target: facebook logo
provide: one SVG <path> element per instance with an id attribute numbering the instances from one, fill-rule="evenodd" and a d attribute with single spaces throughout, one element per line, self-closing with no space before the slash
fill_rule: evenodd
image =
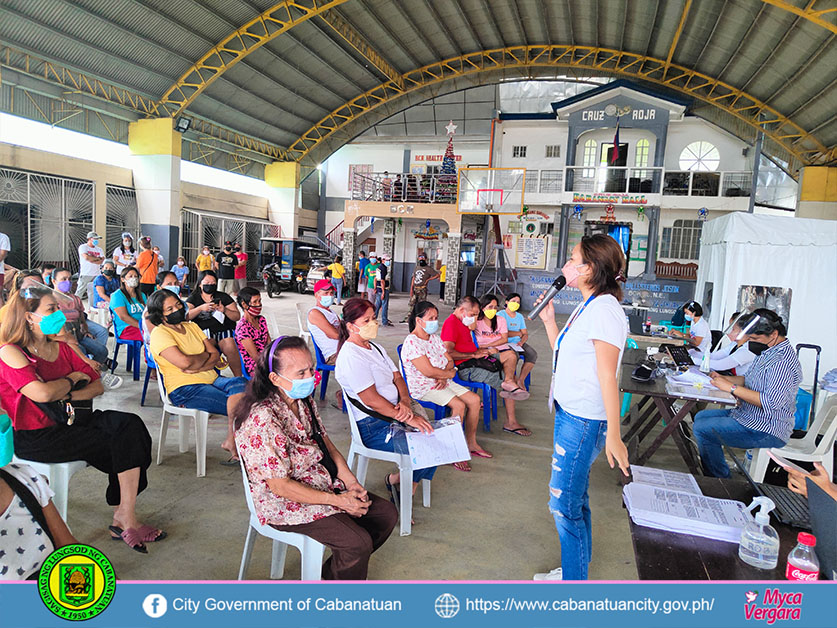
<path id="1" fill-rule="evenodd" d="M 167 601 L 165 597 L 159 594 L 150 594 L 143 600 L 142 607 L 146 615 L 152 618 L 158 618 L 164 615 L 167 611 Z"/>

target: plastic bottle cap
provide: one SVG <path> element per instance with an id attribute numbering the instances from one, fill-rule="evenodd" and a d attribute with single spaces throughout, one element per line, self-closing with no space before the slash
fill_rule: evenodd
<path id="1" fill-rule="evenodd" d="M 754 517 L 756 522 L 762 525 L 769 525 L 769 516 L 767 513 L 757 512 Z"/>
<path id="2" fill-rule="evenodd" d="M 812 534 L 808 533 L 800 532 L 797 539 L 799 543 L 812 547 L 816 547 L 816 537 Z"/>

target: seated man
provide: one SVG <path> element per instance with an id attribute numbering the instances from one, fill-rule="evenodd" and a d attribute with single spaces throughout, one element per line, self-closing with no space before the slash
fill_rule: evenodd
<path id="1" fill-rule="evenodd" d="M 114 260 L 105 260 L 102 265 L 101 270 L 101 274 L 93 280 L 92 307 L 108 309 L 111 295 L 120 288 L 120 281 L 116 274 L 116 266 Z"/>
<path id="2" fill-rule="evenodd" d="M 524 390 L 512 392 L 506 391 L 503 387 L 504 376 L 499 361 L 496 362 L 497 371 L 486 368 L 490 363 L 485 361 L 493 350 L 476 348 L 471 333 L 475 326 L 480 309 L 480 303 L 475 297 L 468 295 L 460 299 L 453 313 L 444 323 L 441 333 L 441 337 L 450 356 L 457 366 L 459 378 L 465 381 L 485 383 L 495 389 L 506 401 L 505 407 L 507 416 L 503 430 L 521 436 L 531 436 L 531 431 L 517 422 L 515 411 L 515 399 L 528 399 L 529 393 Z"/>
<path id="3" fill-rule="evenodd" d="M 327 364 L 332 365 L 336 363 L 338 340 L 338 332 L 340 324 L 340 320 L 337 314 L 331 310 L 335 295 L 334 285 L 327 279 L 321 279 L 314 286 L 315 306 L 309 310 L 307 317 L 307 326 L 315 344 L 320 350 Z"/>
<path id="4" fill-rule="evenodd" d="M 787 332 L 781 318 L 771 310 L 757 308 L 745 326 L 744 332 L 750 335 L 749 348 L 756 356 L 745 376 L 723 376 L 712 372 L 712 383 L 718 388 L 733 395 L 740 403 L 733 409 L 703 410 L 695 415 L 693 429 L 705 474 L 713 477 L 730 478 L 730 471 L 724 456 L 722 442 L 731 447 L 747 449 L 781 447 L 786 444 L 793 430 L 796 394 L 802 377 L 801 366 L 794 348 L 785 336 Z"/>

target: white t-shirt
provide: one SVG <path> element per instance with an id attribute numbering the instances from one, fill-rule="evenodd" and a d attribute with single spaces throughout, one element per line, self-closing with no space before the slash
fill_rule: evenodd
<path id="1" fill-rule="evenodd" d="M 335 375 L 342 388 L 352 397 L 359 400 L 359 393 L 374 385 L 378 394 L 394 405 L 399 402 L 399 394 L 394 382 L 394 374 L 399 374 L 398 370 L 383 348 L 373 342 L 369 350 L 347 340 L 342 347 L 336 360 Z"/>
<path id="2" fill-rule="evenodd" d="M 0 233 L 0 250 L 11 251 L 11 246 L 9 237 L 4 233 Z M 5 262 L 0 260 L 0 274 L 5 274 Z"/>
<path id="3" fill-rule="evenodd" d="M 339 329 L 340 320 L 337 314 L 329 309 L 320 306 L 316 306 L 309 311 L 307 318 L 307 327 L 316 345 L 322 353 L 325 360 L 327 360 L 336 353 L 338 345 L 338 339 L 328 337 L 324 331 L 319 327 L 311 323 L 309 318 L 312 311 L 316 310 L 322 314 L 326 319 L 336 330 Z"/>
<path id="4" fill-rule="evenodd" d="M 118 247 L 113 250 L 112 259 L 126 266 L 131 265 L 136 263 L 137 257 L 139 255 L 139 251 L 135 248 L 134 253 L 131 253 L 130 249 L 126 250 L 124 255 L 121 247 Z M 116 270 L 117 275 L 120 275 L 124 267 L 117 265 Z"/>
<path id="5" fill-rule="evenodd" d="M 104 252 L 99 246 L 90 246 L 84 242 L 78 247 L 78 251 L 80 260 L 80 267 L 79 276 L 91 276 L 95 277 L 99 274 L 101 262 L 104 261 Z M 84 258 L 84 254 L 98 256 L 100 259 L 98 263 L 90 262 Z"/>
<path id="6" fill-rule="evenodd" d="M 0 550 L 6 550 L 0 553 L 0 580 L 24 580 L 37 571 L 45 560 L 54 549 L 52 542 L 37 522 L 33 522 L 33 516 L 18 496 L 14 494 L 10 503 L 5 512 L 0 513 Z M 13 463 L 2 468 L 29 489 L 42 507 L 46 507 L 54 494 L 45 479 L 28 465 Z"/>
<path id="7" fill-rule="evenodd" d="M 447 365 L 446 349 L 442 340 L 438 334 L 432 334 L 426 342 L 411 332 L 404 341 L 401 352 L 401 360 L 404 367 L 404 371 L 411 396 L 416 399 L 421 399 L 432 390 L 437 381 L 424 375 L 419 370 L 411 361 L 425 355 L 433 367 L 444 369 Z"/>
<path id="8" fill-rule="evenodd" d="M 620 364 L 627 337 L 628 325 L 624 310 L 613 295 L 602 295 L 593 299 L 581 314 L 577 315 L 561 341 L 552 389 L 552 397 L 566 412 L 586 419 L 607 420 L 598 377 L 594 340 L 600 340 L 618 347 Z M 572 320 L 577 311 L 581 308 L 581 303 L 568 320 Z"/>
<path id="9" fill-rule="evenodd" d="M 703 339 L 700 345 L 693 349 L 700 355 L 710 350 L 711 346 L 711 331 L 709 325 L 703 316 L 700 320 L 691 323 L 689 334 L 690 338 L 702 337 Z"/>

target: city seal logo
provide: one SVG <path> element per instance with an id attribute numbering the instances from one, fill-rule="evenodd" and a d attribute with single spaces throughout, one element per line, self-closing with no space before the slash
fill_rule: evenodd
<path id="1" fill-rule="evenodd" d="M 62 547 L 50 554 L 39 571 L 38 588 L 41 599 L 49 610 L 57 616 L 67 620 L 80 621 L 95 617 L 105 610 L 114 597 L 116 581 L 113 566 L 104 554 L 91 546 L 80 544 L 75 544 Z"/>

